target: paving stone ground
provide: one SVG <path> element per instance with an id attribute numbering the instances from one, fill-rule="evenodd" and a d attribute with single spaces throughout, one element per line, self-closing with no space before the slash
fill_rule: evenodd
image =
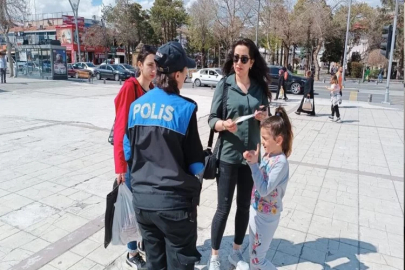
<path id="1" fill-rule="evenodd" d="M 106 141 L 114 118 L 113 100 L 120 85 L 94 85 L 67 82 L 63 84 L 37 80 L 9 79 L 10 84 L 0 86 L 0 211 L 0 269 L 125 269 L 125 246 L 103 247 L 103 215 L 105 208 L 105 196 L 111 190 L 114 178 L 112 148 Z M 334 123 L 327 120 L 330 112 L 329 99 L 316 99 L 317 117 L 298 116 L 293 113 L 301 97 L 291 97 L 289 102 L 280 102 L 290 112 L 295 134 L 293 153 L 290 159 L 290 178 L 284 201 L 284 210 L 280 224 L 267 255 L 279 269 L 377 269 L 404 269 L 404 183 L 403 179 L 404 157 L 404 109 L 382 107 L 359 102 L 343 102 L 341 110 L 343 123 Z M 217 204 L 215 181 L 204 181 L 198 215 L 198 248 L 203 256 L 196 269 L 205 269 L 210 253 L 210 239 L 211 223 Z M 184 89 L 183 94 L 196 100 L 199 105 L 199 129 L 202 142 L 206 144 L 209 132 L 207 121 L 213 91 L 208 88 Z M 229 217 L 220 252 L 223 269 L 231 269 L 226 258 L 233 245 L 235 205 Z M 246 236 L 243 246 L 244 255 L 247 260 L 248 240 Z"/>

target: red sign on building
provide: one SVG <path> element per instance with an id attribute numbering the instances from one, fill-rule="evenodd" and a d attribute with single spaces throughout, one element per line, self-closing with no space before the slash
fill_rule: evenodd
<path id="1" fill-rule="evenodd" d="M 75 20 L 74 16 L 66 15 L 62 15 L 63 24 L 66 25 L 75 25 Z M 77 20 L 79 28 L 80 30 L 80 26 L 84 27 L 84 17 L 78 17 Z"/>

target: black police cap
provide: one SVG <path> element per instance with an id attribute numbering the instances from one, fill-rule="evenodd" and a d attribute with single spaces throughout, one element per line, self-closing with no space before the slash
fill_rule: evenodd
<path id="1" fill-rule="evenodd" d="M 179 42 L 171 41 L 158 48 L 155 57 L 155 62 L 157 63 L 157 67 L 158 71 L 165 74 L 169 74 L 174 72 L 181 71 L 186 67 L 189 68 L 195 68 L 196 64 L 194 60 L 188 57 L 187 56 L 185 51 Z"/>

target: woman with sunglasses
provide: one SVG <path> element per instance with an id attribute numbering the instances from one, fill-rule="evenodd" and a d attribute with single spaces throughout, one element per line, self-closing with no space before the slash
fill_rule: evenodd
<path id="1" fill-rule="evenodd" d="M 226 77 L 219 82 L 215 91 L 208 123 L 211 128 L 220 133 L 220 149 L 218 157 L 219 163 L 219 173 L 216 179 L 218 200 L 217 209 L 211 225 L 211 236 L 212 254 L 209 264 L 209 270 L 220 270 L 219 249 L 230 211 L 235 189 L 236 188 L 236 201 L 237 207 L 235 219 L 235 235 L 232 253 L 228 257 L 229 262 L 239 269 L 249 269 L 249 265 L 244 261 L 240 249 L 248 226 L 250 202 L 253 181 L 250 169 L 243 157 L 244 151 L 254 150 L 260 142 L 260 122 L 266 118 L 268 113 L 258 109 L 262 106 L 268 105 L 271 98 L 271 92 L 267 89 L 270 82 L 267 65 L 253 41 L 249 39 L 242 39 L 234 43 L 223 68 L 223 72 Z M 239 123 L 233 122 L 236 118 L 254 113 L 254 117 Z M 223 104 L 222 96 L 225 85 L 229 91 Z M 223 115 L 222 107 L 226 105 L 226 115 Z"/>

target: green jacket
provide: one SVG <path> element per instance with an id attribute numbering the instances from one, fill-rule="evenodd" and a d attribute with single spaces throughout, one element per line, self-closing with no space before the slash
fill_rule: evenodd
<path id="1" fill-rule="evenodd" d="M 231 74 L 226 80 L 221 80 L 216 87 L 212 102 L 211 110 L 208 122 L 211 129 L 214 129 L 216 122 L 219 120 L 235 119 L 241 116 L 252 114 L 262 105 L 267 105 L 269 102 L 267 96 L 264 92 L 259 84 L 255 81 L 251 80 L 251 84 L 246 95 L 238 86 L 235 79 L 235 74 Z M 220 160 L 232 164 L 247 164 L 243 157 L 243 152 L 247 150 L 256 150 L 257 144 L 260 143 L 260 122 L 253 118 L 249 119 L 237 124 L 238 128 L 236 132 L 232 133 L 228 131 L 221 131 L 221 139 L 222 145 L 220 148 Z M 224 87 L 224 83 L 228 83 L 227 117 L 222 117 L 222 95 Z"/>

